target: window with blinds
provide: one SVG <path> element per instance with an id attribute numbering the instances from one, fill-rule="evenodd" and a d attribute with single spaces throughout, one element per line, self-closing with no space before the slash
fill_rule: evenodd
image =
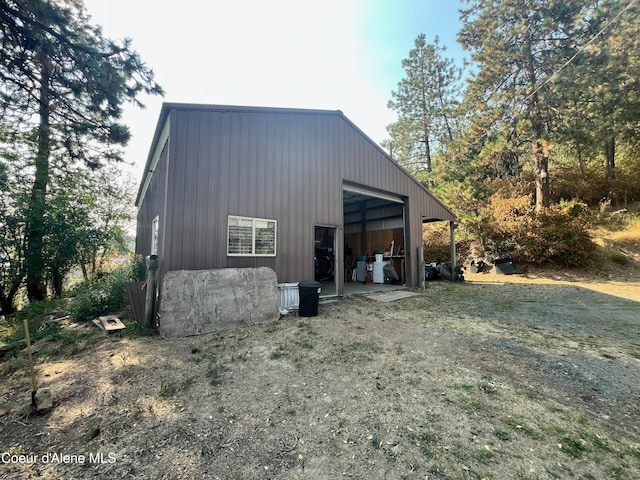
<path id="1" fill-rule="evenodd" d="M 246 217 L 228 216 L 228 256 L 276 256 L 276 228 L 277 222 L 272 220 Z"/>

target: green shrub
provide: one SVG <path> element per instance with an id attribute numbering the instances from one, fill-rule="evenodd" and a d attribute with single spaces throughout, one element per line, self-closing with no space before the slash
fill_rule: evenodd
<path id="1" fill-rule="evenodd" d="M 592 223 L 594 219 L 594 214 L 587 204 L 578 200 L 567 200 L 561 199 L 559 203 L 553 208 L 556 210 L 565 213 L 571 217 L 582 222 L 586 225 Z"/>
<path id="2" fill-rule="evenodd" d="M 62 303 L 60 299 L 51 299 L 51 300 L 32 302 L 27 304 L 15 314 L 15 320 L 22 324 L 24 317 L 30 321 L 39 317 L 45 317 L 55 310 L 59 309 Z"/>
<path id="3" fill-rule="evenodd" d="M 515 244 L 513 254 L 516 261 L 539 264 L 548 263 L 556 263 L 564 266 L 575 267 L 584 266 L 594 251 L 595 246 L 581 221 L 564 212 L 551 209 L 546 212 L 524 219 L 521 228 L 514 233 Z"/>
<path id="4" fill-rule="evenodd" d="M 32 340 L 34 341 L 47 335 L 47 329 L 40 330 L 43 320 L 47 319 L 50 315 L 61 316 L 65 314 L 62 309 L 63 301 L 59 299 L 28 303 L 14 315 L 8 317 L 5 322 L 0 323 L 0 341 L 10 343 L 24 338 L 24 318 L 28 321 Z"/>
<path id="5" fill-rule="evenodd" d="M 586 229 L 590 216 L 585 205 L 576 201 L 564 202 L 536 215 L 530 197 L 526 196 L 504 198 L 499 192 L 491 198 L 489 204 L 484 207 L 480 213 L 483 217 L 491 219 L 484 223 L 482 233 L 490 250 L 485 254 L 498 255 L 510 254 L 516 262 L 537 264 L 554 263 L 564 266 L 580 267 L 586 264 L 595 248 Z"/>
<path id="6" fill-rule="evenodd" d="M 77 320 L 90 320 L 98 316 L 114 312 L 120 310 L 128 301 L 126 290 L 124 285 L 129 279 L 128 267 L 114 271 L 97 280 L 83 283 L 74 289 L 73 296 L 74 297 L 70 308 L 71 315 Z"/>
<path id="7" fill-rule="evenodd" d="M 129 281 L 144 281 L 146 278 L 146 270 L 145 259 L 140 255 L 134 255 L 131 260 L 129 266 Z"/>
<path id="8" fill-rule="evenodd" d="M 621 266 L 625 266 L 630 264 L 631 263 L 629 259 L 626 255 L 619 253 L 615 253 L 611 255 L 610 256 L 610 260 L 614 263 Z"/>

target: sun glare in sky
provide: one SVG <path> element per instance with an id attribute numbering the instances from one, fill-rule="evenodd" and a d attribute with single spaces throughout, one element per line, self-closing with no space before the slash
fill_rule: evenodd
<path id="1" fill-rule="evenodd" d="M 126 161 L 133 164 L 131 170 L 137 178 L 146 159 L 162 102 L 246 105 L 340 110 L 377 143 L 387 138 L 385 127 L 395 119 L 395 114 L 386 107 L 392 91 L 403 76 L 401 61 L 407 56 L 418 33 L 425 33 L 429 42 L 438 34 L 441 43 L 448 47 L 448 56 L 462 62 L 462 53 L 454 38 L 459 27 L 457 10 L 460 5 L 457 1 L 326 0 L 320 3 L 300 0 L 241 1 L 222 1 L 184 0 L 177 2 L 138 0 L 84 0 L 93 23 L 102 25 L 104 35 L 111 38 L 129 37 L 145 62 L 154 70 L 157 82 L 165 89 L 166 97 L 142 99 L 148 108 L 142 111 L 132 106 L 126 108 L 124 121 L 131 129 L 133 137 L 125 155 Z"/>

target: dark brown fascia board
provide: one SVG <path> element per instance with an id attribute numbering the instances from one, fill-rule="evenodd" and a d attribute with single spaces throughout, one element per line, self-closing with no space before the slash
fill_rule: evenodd
<path id="1" fill-rule="evenodd" d="M 356 125 L 340 110 L 329 110 L 275 107 L 253 106 L 241 106 L 206 104 L 180 103 L 164 102 L 160 114 L 146 163 L 143 177 L 139 187 L 135 205 L 139 207 L 142 200 L 141 197 L 143 186 L 147 177 L 154 173 L 150 168 L 154 151 L 161 134 L 165 121 L 171 110 L 198 110 L 221 111 L 266 113 L 329 115 L 336 115 L 343 119 L 346 123 L 372 145 L 390 161 L 395 167 L 400 169 L 407 177 L 417 185 L 429 196 L 451 214 L 452 221 L 455 221 L 456 215 L 441 201 L 436 197 L 410 174 L 379 145 L 368 136 Z"/>

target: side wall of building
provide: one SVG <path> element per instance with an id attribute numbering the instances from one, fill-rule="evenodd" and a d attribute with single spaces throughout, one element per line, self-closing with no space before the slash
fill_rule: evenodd
<path id="1" fill-rule="evenodd" d="M 452 214 L 411 178 L 339 112 L 315 112 L 284 110 L 206 108 L 202 106 L 169 106 L 171 125 L 168 170 L 166 161 L 160 161 L 140 210 L 138 230 L 139 252 L 143 254 L 150 242 L 144 230 L 158 210 L 146 205 L 158 202 L 156 187 L 161 187 L 164 177 L 168 178 L 165 223 L 162 227 L 165 241 L 161 247 L 161 273 L 178 269 L 206 269 L 267 266 L 275 270 L 280 282 L 292 282 L 313 278 L 314 225 L 338 226 L 338 246 L 343 242 L 343 219 L 342 190 L 344 181 L 395 194 L 406 198 L 407 232 L 406 278 L 412 286 L 417 283 L 416 248 L 422 245 L 422 219 L 449 219 Z M 228 214 L 277 220 L 277 257 L 231 257 L 227 255 L 227 234 Z"/>
<path id="2" fill-rule="evenodd" d="M 152 178 L 143 201 L 138 209 L 136 232 L 136 253 L 144 256 L 149 255 L 151 251 L 152 235 L 152 227 L 154 219 L 158 218 L 159 237 L 158 240 L 158 252 L 162 257 L 163 239 L 163 234 L 165 230 L 165 197 L 167 189 L 167 173 L 169 146 L 167 141 L 163 148 Z"/>

